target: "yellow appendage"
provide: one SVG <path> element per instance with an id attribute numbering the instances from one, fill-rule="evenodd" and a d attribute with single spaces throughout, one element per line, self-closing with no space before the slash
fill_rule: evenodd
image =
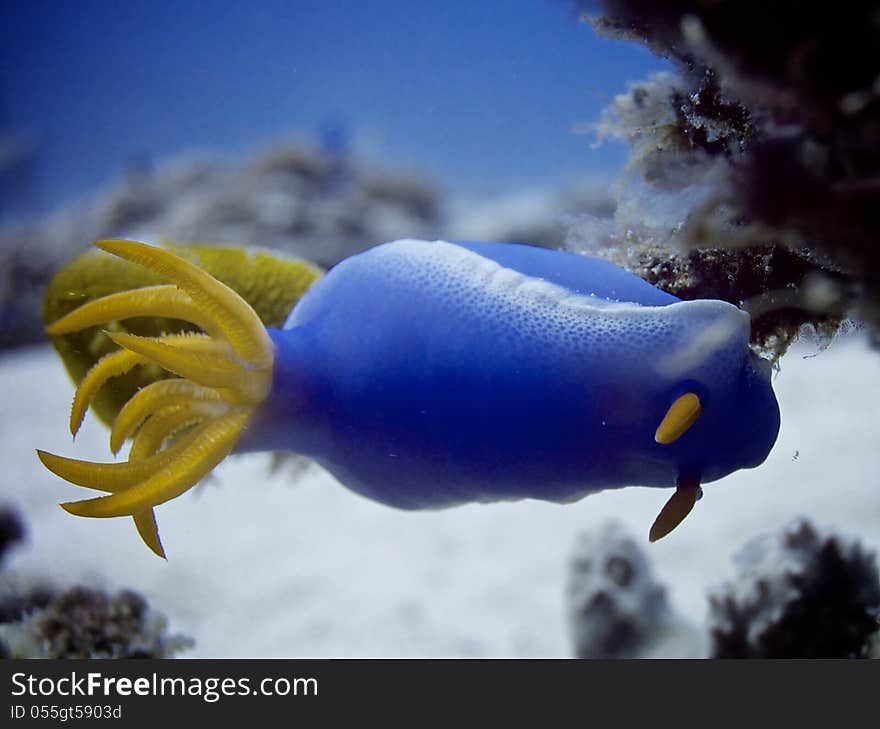
<path id="1" fill-rule="evenodd" d="M 179 377 L 154 382 L 138 391 L 118 413 L 110 434 L 111 452 L 117 453 L 127 438 L 135 436 L 127 462 L 102 463 L 74 460 L 37 450 L 39 458 L 50 471 L 76 485 L 103 491 L 110 495 L 60 505 L 71 514 L 93 517 L 132 516 L 143 540 L 157 555 L 165 557 L 152 508 L 185 492 L 211 471 L 232 450 L 252 411 L 266 398 L 272 382 L 273 346 L 259 317 L 237 293 L 196 266 L 166 250 L 131 241 L 109 240 L 95 242 L 96 247 L 144 267 L 173 283 L 109 295 L 85 304 L 47 327 L 48 334 L 63 334 L 129 317 L 148 316 L 182 319 L 200 327 L 205 333 L 147 337 L 108 332 L 108 336 L 122 348 L 100 359 L 80 381 L 70 413 L 70 430 L 75 436 L 93 399 L 108 379 L 125 374 L 135 366 L 154 363 Z"/>

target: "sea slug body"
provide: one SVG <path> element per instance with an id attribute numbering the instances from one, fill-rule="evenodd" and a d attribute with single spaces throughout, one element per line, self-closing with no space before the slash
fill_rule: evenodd
<path id="1" fill-rule="evenodd" d="M 699 485 L 764 462 L 779 429 L 779 411 L 769 380 L 769 364 L 748 349 L 749 316 L 729 303 L 711 300 L 681 301 L 605 261 L 520 244 L 402 240 L 383 244 L 340 262 L 305 291 L 281 328 L 263 327 L 244 301 L 192 265 L 164 251 L 128 241 L 101 241 L 99 247 L 145 266 L 176 284 L 139 297 L 138 308 L 126 304 L 135 293 L 123 293 L 106 307 L 94 301 L 48 327 L 53 334 L 128 316 L 175 309 L 205 330 L 201 337 L 151 338 L 114 335 L 128 362 L 154 361 L 183 378 L 119 414 L 125 424 L 114 427 L 116 448 L 147 417 L 134 439 L 136 456 L 111 496 L 63 505 L 71 512 L 87 516 L 138 514 L 188 489 L 230 451 L 285 450 L 308 455 L 357 493 L 398 508 L 419 509 L 524 498 L 569 502 L 596 491 L 632 485 L 679 487 L 652 530 L 652 540 L 665 535 L 688 513 L 699 493 Z M 45 465 L 66 479 L 95 488 L 105 470 L 126 464 L 90 464 L 40 453 Z M 107 367 L 88 384 L 91 392 L 117 370 Z"/>

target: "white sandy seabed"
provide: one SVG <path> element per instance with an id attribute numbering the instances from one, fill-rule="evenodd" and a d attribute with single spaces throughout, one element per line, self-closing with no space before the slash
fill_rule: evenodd
<path id="1" fill-rule="evenodd" d="M 114 591 L 127 587 L 143 593 L 170 621 L 170 630 L 196 638 L 189 657 L 571 656 L 564 601 L 568 562 L 577 533 L 614 518 L 642 540 L 677 610 L 699 625 L 705 619 L 707 590 L 733 575 L 732 555 L 753 535 L 782 527 L 797 515 L 856 537 L 876 552 L 880 542 L 880 357 L 859 334 L 842 337 L 819 355 L 815 346 L 801 344 L 786 355 L 774 383 L 782 413 L 781 434 L 765 465 L 708 485 L 694 512 L 671 536 L 653 546 L 647 543 L 648 527 L 670 492 L 639 487 L 600 493 L 567 507 L 530 501 L 468 506 L 434 512 L 400 512 L 352 494 L 315 465 L 296 476 L 290 469 L 270 474 L 268 455 L 237 456 L 222 464 L 213 480 L 156 510 L 169 561 L 159 560 L 142 545 L 129 519 L 86 520 L 65 514 L 56 504 L 85 494 L 44 470 L 33 453 L 36 447 L 79 458 L 109 460 L 106 429 L 90 416 L 73 446 L 66 425 L 73 388 L 48 346 L 0 357 L 3 471 L 0 477 L 0 500 L 20 508 L 29 528 L 29 541 L 10 555 L 5 573 L 47 578 L 60 585 L 83 583 Z"/>

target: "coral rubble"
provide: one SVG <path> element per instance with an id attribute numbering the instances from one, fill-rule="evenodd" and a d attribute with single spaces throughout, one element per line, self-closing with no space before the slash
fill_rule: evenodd
<path id="1" fill-rule="evenodd" d="M 213 159 L 183 159 L 155 169 L 134 170 L 104 193 L 70 211 L 59 212 L 46 220 L 0 229 L 0 349 L 44 340 L 39 315 L 42 293 L 55 271 L 82 251 L 94 238 L 121 237 L 155 240 L 159 235 L 178 242 L 262 246 L 288 252 L 326 267 L 377 242 L 403 237 L 436 237 L 440 223 L 439 194 L 426 179 L 363 168 L 352 161 L 305 144 L 281 144 L 236 166 Z"/>
<path id="2" fill-rule="evenodd" d="M 580 535 L 570 563 L 567 591 L 567 620 L 577 658 L 630 658 L 651 655 L 689 655 L 697 651 L 693 630 L 677 617 L 668 601 L 665 589 L 655 578 L 646 555 L 633 538 L 616 522 L 609 522 L 597 529 Z"/>
<path id="3" fill-rule="evenodd" d="M 124 590 L 114 595 L 81 586 L 55 593 L 44 606 L 27 611 L 18 622 L 0 624 L 0 638 L 4 642 L 11 657 L 26 658 L 167 658 L 192 645 L 192 641 L 179 635 L 166 636 L 167 624 L 165 618 L 150 608 L 144 598 L 133 591 Z"/>
<path id="4" fill-rule="evenodd" d="M 24 540 L 26 532 L 22 520 L 16 511 L 10 507 L 3 505 L 0 509 L 0 564 L 6 554 L 12 546 Z"/>
<path id="5" fill-rule="evenodd" d="M 145 598 L 131 590 L 123 590 L 114 595 L 90 587 L 76 586 L 61 590 L 29 580 L 25 581 L 4 574 L 0 599 L 0 658 L 161 658 L 170 657 L 193 645 L 192 640 L 180 635 L 167 635 L 167 620 L 149 606 Z M 5 507 L 0 512 L 0 559 L 11 545 L 23 539 L 25 532 L 22 520 L 13 509 Z"/>
<path id="6" fill-rule="evenodd" d="M 733 581 L 717 589 L 710 597 L 709 627 L 712 641 L 712 658 L 850 658 L 867 656 L 877 633 L 880 614 L 880 580 L 875 556 L 854 540 L 818 530 L 806 520 L 798 520 L 777 534 L 757 537 L 747 544 L 737 556 L 737 575 Z"/>

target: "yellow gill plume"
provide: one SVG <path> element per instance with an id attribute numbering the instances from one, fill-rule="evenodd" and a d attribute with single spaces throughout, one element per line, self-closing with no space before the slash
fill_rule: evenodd
<path id="1" fill-rule="evenodd" d="M 165 557 L 152 508 L 185 492 L 207 474 L 232 450 L 251 413 L 267 395 L 272 384 L 273 346 L 258 315 L 237 293 L 193 264 L 164 249 L 126 240 L 96 241 L 96 247 L 152 271 L 173 284 L 145 287 L 92 300 L 46 327 L 49 335 L 59 335 L 133 316 L 157 316 L 187 320 L 200 327 L 205 333 L 147 337 L 116 333 L 107 335 L 122 348 L 100 359 L 80 381 L 71 410 L 70 431 L 75 435 L 93 398 L 108 379 L 126 373 L 135 366 L 154 363 L 179 377 L 158 381 L 138 391 L 120 411 L 111 431 L 111 450 L 116 454 L 126 438 L 136 434 L 127 462 L 105 464 L 68 459 L 38 450 L 38 457 L 49 470 L 73 484 L 110 493 L 106 496 L 61 504 L 69 513 L 89 517 L 133 516 L 141 538 L 157 555 Z"/>

